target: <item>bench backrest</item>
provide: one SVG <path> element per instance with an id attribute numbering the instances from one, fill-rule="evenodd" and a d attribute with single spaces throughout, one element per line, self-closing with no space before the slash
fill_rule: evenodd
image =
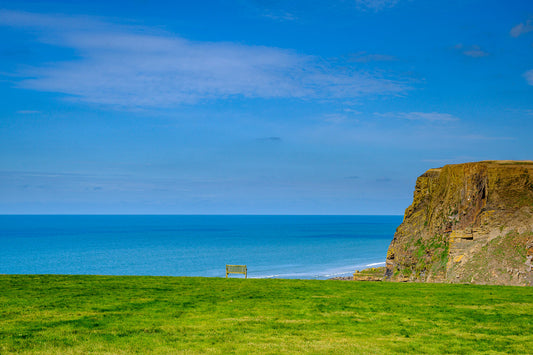
<path id="1" fill-rule="evenodd" d="M 247 266 L 245 265 L 226 265 L 226 279 L 228 276 L 228 274 L 244 274 L 246 278 L 247 276 Z"/>

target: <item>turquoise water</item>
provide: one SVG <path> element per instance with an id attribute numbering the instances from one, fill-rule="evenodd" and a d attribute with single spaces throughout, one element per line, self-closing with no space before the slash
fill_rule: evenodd
<path id="1" fill-rule="evenodd" d="M 71 274 L 200 276 L 225 277 L 225 264 L 247 264 L 250 277 L 311 278 L 320 279 L 351 274 L 355 270 L 371 265 L 384 265 L 386 252 L 395 230 L 402 220 L 401 216 L 167 216 L 0 216 L 0 274 Z"/>

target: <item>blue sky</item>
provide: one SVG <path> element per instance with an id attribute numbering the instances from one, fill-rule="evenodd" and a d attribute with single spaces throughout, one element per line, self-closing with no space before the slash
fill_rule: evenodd
<path id="1" fill-rule="evenodd" d="M 233 1 L 94 1 L 0 1 L 0 213 L 163 214 L 401 214 L 411 201 L 415 179 L 427 169 L 453 163 L 498 159 L 533 159 L 533 1 L 334 0 L 330 1 L 239 0 Z"/>

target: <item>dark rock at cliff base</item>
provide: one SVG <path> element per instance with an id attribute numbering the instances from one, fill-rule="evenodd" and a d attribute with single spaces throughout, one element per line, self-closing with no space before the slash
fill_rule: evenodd
<path id="1" fill-rule="evenodd" d="M 398 227 L 387 253 L 385 279 L 392 281 L 415 281 L 515 285 L 533 285 L 533 161 L 483 161 L 483 162 L 448 165 L 441 168 L 429 170 L 417 179 L 412 204 L 406 210 L 402 224 Z"/>

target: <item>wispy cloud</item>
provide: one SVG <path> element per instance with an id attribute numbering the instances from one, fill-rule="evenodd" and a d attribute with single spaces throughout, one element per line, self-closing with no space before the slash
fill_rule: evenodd
<path id="1" fill-rule="evenodd" d="M 464 55 L 471 57 L 476 58 L 484 57 L 489 55 L 489 53 L 481 49 L 481 47 L 477 45 L 473 45 L 469 46 L 466 47 L 461 44 L 458 44 L 454 46 L 455 49 L 459 51 Z"/>
<path id="2" fill-rule="evenodd" d="M 338 113 L 331 113 L 327 114 L 324 114 L 323 117 L 324 121 L 331 123 L 340 123 L 344 122 L 349 119 L 348 118 L 347 115 Z"/>
<path id="3" fill-rule="evenodd" d="M 533 109 L 521 109 L 513 108 L 509 108 L 505 110 L 513 113 L 516 114 L 522 114 L 529 115 L 533 116 Z"/>
<path id="4" fill-rule="evenodd" d="M 524 74 L 524 76 L 527 81 L 529 85 L 533 85 L 533 68 L 532 70 L 526 71 Z"/>
<path id="5" fill-rule="evenodd" d="M 392 61 L 396 61 L 397 59 L 396 57 L 388 55 L 378 54 L 370 54 L 366 52 L 360 52 L 350 55 L 350 60 L 354 62 L 365 63 L 371 62 Z"/>
<path id="6" fill-rule="evenodd" d="M 305 19 L 311 12 L 322 15 L 325 12 L 332 12 L 336 13 L 357 10 L 378 12 L 393 7 L 398 4 L 401 0 L 335 0 L 331 1 L 311 0 L 240 0 L 238 1 L 260 16 L 279 21 L 291 21 Z M 308 11 L 301 11 L 306 8 Z"/>
<path id="7" fill-rule="evenodd" d="M 409 120 L 417 121 L 436 122 L 447 122 L 460 121 L 457 117 L 447 113 L 431 112 L 400 112 L 378 113 L 377 112 L 373 114 L 378 117 L 391 118 L 401 118 Z"/>
<path id="8" fill-rule="evenodd" d="M 450 122 L 457 121 L 460 119 L 448 113 L 428 112 L 410 112 L 408 113 L 402 113 L 401 116 L 409 120 L 418 120 L 436 122 Z"/>
<path id="9" fill-rule="evenodd" d="M 293 14 L 289 12 L 284 11 L 280 12 L 277 12 L 265 10 L 266 11 L 263 11 L 261 15 L 264 17 L 269 18 L 273 20 L 280 21 L 293 21 L 297 19 L 297 17 Z"/>
<path id="10" fill-rule="evenodd" d="M 40 114 L 41 112 L 42 111 L 34 110 L 20 110 L 15 113 L 25 115 L 36 114 Z"/>
<path id="11" fill-rule="evenodd" d="M 533 31 L 533 16 L 530 16 L 526 21 L 515 26 L 510 30 L 510 35 L 515 38 L 523 34 Z"/>
<path id="12" fill-rule="evenodd" d="M 224 42 L 204 42 L 192 41 L 167 33 L 158 32 L 150 29 L 119 25 L 91 18 L 41 14 L 0 10 L 0 25 L 19 28 L 39 33 L 38 40 L 48 44 L 72 49 L 78 56 L 58 62 L 40 65 L 22 73 L 26 78 L 19 80 L 16 84 L 22 88 L 67 94 L 73 98 L 84 102 L 127 107 L 144 107 L 167 106 L 229 97 L 262 98 L 332 99 L 357 97 L 365 95 L 399 94 L 408 89 L 402 83 L 365 72 L 349 69 L 325 61 L 315 56 L 300 54 L 290 50 L 270 47 L 253 46 Z"/>
<path id="13" fill-rule="evenodd" d="M 473 46 L 473 48 L 464 51 L 463 54 L 467 56 L 475 58 L 484 57 L 489 55 L 489 53 L 482 50 L 477 46 Z"/>
<path id="14" fill-rule="evenodd" d="M 490 136 L 479 134 L 470 134 L 466 135 L 462 135 L 457 137 L 462 139 L 469 140 L 474 140 L 493 141 L 508 140 L 512 140 L 516 139 L 514 137 L 502 136 Z"/>
<path id="15" fill-rule="evenodd" d="M 281 22 L 288 21 L 292 21 L 299 20 L 294 11 L 294 5 L 298 5 L 291 1 L 287 1 L 289 2 L 274 0 L 276 1 L 262 0 L 239 0 L 239 3 L 251 11 L 258 16 Z"/>
<path id="16" fill-rule="evenodd" d="M 363 113 L 362 111 L 361 113 L 361 111 L 350 108 L 344 108 L 343 111 L 349 113 L 353 115 L 359 115 Z"/>
<path id="17" fill-rule="evenodd" d="M 399 1 L 400 0 L 355 0 L 355 2 L 358 6 L 363 7 L 364 7 L 378 11 L 395 6 Z"/>
<path id="18" fill-rule="evenodd" d="M 261 142 L 279 143 L 283 142 L 282 141 L 282 138 L 277 136 L 272 136 L 268 137 L 258 138 L 257 140 Z"/>
<path id="19" fill-rule="evenodd" d="M 329 123 L 338 124 L 348 122 L 359 122 L 358 116 L 364 113 L 349 107 L 342 108 L 342 112 L 337 112 L 325 113 L 321 115 L 321 120 Z"/>
<path id="20" fill-rule="evenodd" d="M 381 178 L 377 178 L 375 181 L 379 183 L 387 183 L 392 181 L 392 179 L 387 177 L 383 177 Z"/>

